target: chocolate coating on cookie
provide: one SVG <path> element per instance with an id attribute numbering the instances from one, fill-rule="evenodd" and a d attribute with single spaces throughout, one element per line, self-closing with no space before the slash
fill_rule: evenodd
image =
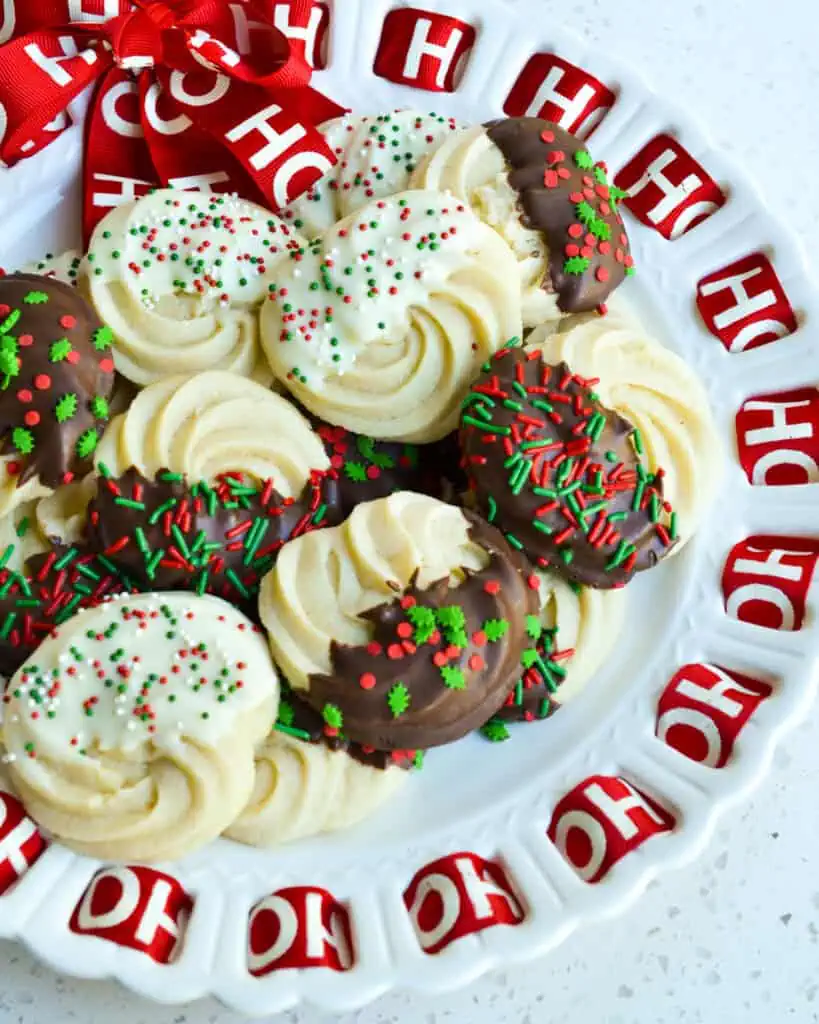
<path id="1" fill-rule="evenodd" d="M 558 308 L 565 313 L 579 313 L 591 311 L 600 306 L 634 268 L 623 221 L 617 209 L 619 191 L 609 184 L 605 166 L 594 162 L 584 144 L 556 124 L 533 117 L 517 117 L 490 122 L 487 126 L 488 137 L 501 151 L 509 168 L 508 182 L 519 197 L 522 224 L 541 233 L 549 249 L 549 276 L 543 287 L 558 294 Z"/>
<path id="2" fill-rule="evenodd" d="M 20 466 L 20 483 L 36 476 L 51 489 L 90 469 L 90 461 L 109 413 L 108 402 L 113 388 L 114 366 L 110 352 L 111 334 L 91 308 L 73 288 L 54 279 L 31 274 L 13 274 L 0 279 L 0 429 L 3 453 L 14 455 Z"/>
<path id="3" fill-rule="evenodd" d="M 434 494 L 435 479 L 434 472 L 425 456 L 428 447 L 374 439 L 322 421 L 308 414 L 308 417 L 322 441 L 338 478 L 338 490 L 345 519 L 359 503 L 385 498 L 398 491 L 408 490 Z"/>
<path id="4" fill-rule="evenodd" d="M 322 714 L 326 723 L 353 741 L 381 750 L 425 749 L 454 741 L 485 722 L 503 702 L 521 669 L 521 655 L 527 645 L 525 615 L 538 612 L 537 583 L 525 559 L 510 547 L 498 530 L 471 513 L 463 512 L 470 524 L 469 537 L 489 555 L 487 567 L 476 572 L 463 569 L 464 581 L 453 590 L 446 578 L 421 589 L 412 584 L 405 593 L 362 614 L 372 626 L 371 640 L 366 646 L 352 647 L 333 642 L 331 649 L 332 673 L 311 675 L 305 699 Z"/>
<path id="5" fill-rule="evenodd" d="M 464 401 L 460 437 L 465 466 L 480 511 L 504 530 L 509 541 L 521 547 L 538 566 L 550 568 L 576 583 L 606 589 L 625 585 L 637 571 L 653 567 L 674 544 L 676 520 L 663 497 L 662 471 L 650 475 L 643 464 L 641 436 L 625 418 L 601 405 L 593 391 L 593 383 L 575 376 L 565 364 L 549 366 L 538 350 L 507 348 L 494 355 Z"/>
<path id="6" fill-rule="evenodd" d="M 25 574 L 5 569 L 0 570 L 0 674 L 11 677 L 55 628 L 81 610 L 96 606 L 111 596 L 128 592 L 126 582 L 100 562 L 93 553 L 57 545 L 51 552 L 33 557 L 27 562 Z"/>
<path id="7" fill-rule="evenodd" d="M 360 764 L 379 770 L 384 770 L 390 767 L 398 767 L 408 770 L 414 767 L 421 767 L 423 760 L 423 751 L 404 750 L 382 751 L 350 741 L 338 730 L 328 726 L 320 714 L 292 690 L 286 682 L 282 682 L 282 689 L 277 722 L 275 728 L 287 735 L 310 743 L 326 745 L 331 751 L 343 751 Z"/>
<path id="8" fill-rule="evenodd" d="M 509 738 L 504 723 L 531 722 L 547 718 L 560 708 L 560 687 L 567 674 L 567 663 L 575 652 L 571 649 L 559 649 L 557 641 L 558 629 L 545 627 L 538 616 L 529 616 L 527 620 L 527 632 L 531 646 L 522 657 L 522 674 L 500 709 L 481 730 L 486 737 L 494 741 Z"/>
<path id="9" fill-rule="evenodd" d="M 106 557 L 141 588 L 153 590 L 193 590 L 216 595 L 256 615 L 256 597 L 261 580 L 272 566 L 281 547 L 288 541 L 320 527 L 336 525 L 342 520 L 336 476 L 315 472 L 298 499 L 283 499 L 270 482 L 258 486 L 244 481 L 239 474 L 226 476 L 212 487 L 202 483 L 191 485 L 182 474 L 162 471 L 151 481 L 132 468 L 116 479 L 103 475 L 87 513 L 86 533 L 89 549 Z"/>

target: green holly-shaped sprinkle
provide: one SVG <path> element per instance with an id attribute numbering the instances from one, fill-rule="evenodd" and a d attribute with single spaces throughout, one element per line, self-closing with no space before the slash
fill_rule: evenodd
<path id="1" fill-rule="evenodd" d="M 594 161 L 588 151 L 582 150 L 575 153 L 574 158 L 575 163 L 581 170 L 588 170 L 594 167 Z"/>
<path id="2" fill-rule="evenodd" d="M 78 404 L 77 394 L 71 393 L 67 393 L 58 400 L 55 406 L 55 417 L 58 423 L 65 423 L 76 415 Z"/>
<path id="3" fill-rule="evenodd" d="M 439 625 L 448 643 L 455 646 L 464 647 L 469 643 L 464 628 L 466 619 L 463 610 L 460 606 L 447 606 L 437 610 L 436 616 Z"/>
<path id="4" fill-rule="evenodd" d="M 413 760 L 413 765 L 416 769 L 420 769 L 423 767 L 425 754 L 424 751 L 416 751 Z"/>
<path id="5" fill-rule="evenodd" d="M 109 326 L 105 325 L 95 331 L 92 337 L 93 345 L 96 351 L 104 351 L 112 345 L 114 338 L 114 332 Z"/>
<path id="6" fill-rule="evenodd" d="M 99 420 L 107 420 L 110 414 L 110 409 L 108 401 L 102 396 L 94 396 L 89 403 L 89 407 L 94 417 Z"/>
<path id="7" fill-rule="evenodd" d="M 292 703 L 283 699 L 280 703 L 278 714 L 277 723 L 288 727 L 292 725 L 295 718 L 295 712 Z"/>
<path id="8" fill-rule="evenodd" d="M 329 703 L 324 706 L 322 715 L 326 725 L 333 729 L 341 729 L 343 725 L 343 714 L 340 708 L 334 704 Z"/>
<path id="9" fill-rule="evenodd" d="M 487 640 L 491 643 L 497 642 L 505 636 L 509 629 L 509 625 L 508 621 L 501 619 L 487 619 L 482 626 L 482 631 L 486 634 Z"/>
<path id="10" fill-rule="evenodd" d="M 65 360 L 72 351 L 72 346 L 70 342 L 67 338 L 62 338 L 52 344 L 49 349 L 49 358 L 51 362 L 60 362 Z"/>
<path id="11" fill-rule="evenodd" d="M 16 450 L 22 455 L 27 455 L 31 454 L 35 446 L 35 441 L 34 436 L 30 430 L 24 427 L 15 427 L 12 433 L 12 443 Z"/>
<path id="12" fill-rule="evenodd" d="M 527 670 L 533 667 L 537 663 L 540 658 L 540 655 L 538 651 L 534 649 L 527 649 L 522 652 L 521 657 L 521 665 Z"/>
<path id="13" fill-rule="evenodd" d="M 492 742 L 502 742 L 510 738 L 509 730 L 503 721 L 499 719 L 492 719 L 480 729 L 481 734 L 487 739 Z"/>
<path id="14" fill-rule="evenodd" d="M 606 186 L 608 185 L 608 178 L 605 169 L 598 163 L 594 168 L 594 177 L 598 184 Z"/>
<path id="15" fill-rule="evenodd" d="M 603 240 L 609 240 L 612 234 L 610 225 L 604 220 L 597 217 L 590 227 L 590 232 L 597 238 Z"/>
<path id="16" fill-rule="evenodd" d="M 367 475 L 366 468 L 361 462 L 345 462 L 344 467 L 345 475 L 352 481 L 358 483 L 363 483 L 367 481 Z"/>
<path id="17" fill-rule="evenodd" d="M 427 643 L 437 627 L 435 613 L 429 608 L 417 605 L 411 607 L 406 610 L 406 614 L 408 619 L 415 628 L 415 631 L 413 639 L 416 645 L 421 645 Z"/>
<path id="18" fill-rule="evenodd" d="M 440 670 L 444 685 L 450 689 L 459 690 L 465 690 L 467 685 L 465 674 L 461 669 L 451 666 L 443 666 Z"/>
<path id="19" fill-rule="evenodd" d="M 628 192 L 614 185 L 610 185 L 610 200 L 612 205 L 616 207 L 616 204 L 628 197 Z"/>
<path id="20" fill-rule="evenodd" d="M 98 442 L 98 435 L 95 429 L 91 428 L 83 433 L 78 440 L 76 444 L 75 449 L 78 458 L 83 459 L 90 457 L 96 449 Z"/>
<path id="21" fill-rule="evenodd" d="M 565 273 L 578 276 L 583 274 L 589 269 L 591 262 L 589 258 L 579 256 L 569 257 L 564 263 L 563 269 Z"/>
<path id="22" fill-rule="evenodd" d="M 575 210 L 577 219 L 585 226 L 588 227 L 596 220 L 597 215 L 592 205 L 588 202 L 584 200 L 576 204 Z"/>
<path id="23" fill-rule="evenodd" d="M 526 631 L 528 636 L 535 641 L 539 640 L 543 632 L 543 627 L 540 619 L 537 615 L 526 615 Z"/>
<path id="24" fill-rule="evenodd" d="M 387 697 L 387 702 L 390 710 L 394 718 L 398 718 L 408 710 L 411 702 L 411 697 L 407 688 L 402 682 L 397 682 L 390 690 Z"/>
<path id="25" fill-rule="evenodd" d="M 380 469 L 392 469 L 395 465 L 395 460 L 389 455 L 377 450 L 375 440 L 369 437 L 359 436 L 356 443 L 359 452 L 361 456 Z"/>
<path id="26" fill-rule="evenodd" d="M 26 295 L 23 299 L 23 303 L 30 305 L 38 305 L 48 303 L 49 299 L 48 294 L 42 291 L 33 290 Z"/>

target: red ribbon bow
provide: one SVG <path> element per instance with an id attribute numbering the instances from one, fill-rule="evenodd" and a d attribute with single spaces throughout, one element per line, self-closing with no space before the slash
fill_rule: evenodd
<path id="1" fill-rule="evenodd" d="M 68 126 L 67 107 L 96 81 L 87 122 L 84 175 L 84 227 L 87 240 L 97 222 L 114 207 L 160 185 L 234 192 L 277 210 L 301 194 L 336 162 L 316 126 L 342 112 L 340 107 L 310 87 L 311 69 L 267 16 L 258 0 L 13 0 L 4 0 L 0 45 L 0 160 L 9 166 L 40 151 Z M 290 0 L 292 18 L 308 17 L 312 0 Z"/>

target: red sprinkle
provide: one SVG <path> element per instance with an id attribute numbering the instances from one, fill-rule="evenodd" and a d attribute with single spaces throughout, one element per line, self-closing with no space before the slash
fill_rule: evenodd
<path id="1" fill-rule="evenodd" d="M 368 690 L 372 689 L 376 686 L 377 682 L 376 676 L 371 673 L 363 673 L 359 679 L 359 684 L 362 689 Z"/>

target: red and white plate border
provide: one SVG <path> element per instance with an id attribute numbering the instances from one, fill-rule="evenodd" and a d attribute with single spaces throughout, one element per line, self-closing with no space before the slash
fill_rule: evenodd
<path id="1" fill-rule="evenodd" d="M 518 0 L 315 0 L 316 53 L 326 46 L 327 62 L 316 83 L 340 102 L 367 111 L 406 107 L 438 110 L 473 122 L 523 110 L 540 93 L 553 120 L 568 106 L 566 127 L 593 132 L 593 147 L 622 186 L 635 189 L 627 203 L 637 260 L 678 330 L 686 355 L 707 382 L 720 427 L 730 449 L 721 506 L 732 514 L 711 517 L 706 539 L 688 554 L 691 574 L 673 643 L 657 651 L 598 732 L 578 739 L 573 755 L 550 766 L 456 830 L 437 832 L 375 870 L 371 858 L 358 869 L 306 858 L 298 869 L 268 853 L 233 870 L 227 853 L 160 870 L 97 863 L 46 841 L 0 781 L 0 937 L 19 939 L 52 967 L 78 977 L 113 977 L 145 997 L 177 1003 L 209 995 L 250 1014 L 275 1013 L 304 1002 L 335 1012 L 360 1006 L 397 985 L 431 993 L 462 986 L 493 967 L 540 956 L 583 923 L 621 911 L 660 872 L 694 858 L 706 844 L 719 815 L 759 783 L 782 736 L 808 712 L 818 683 L 819 632 L 812 581 L 819 550 L 819 350 L 812 333 L 819 314 L 798 240 L 766 212 L 765 200 L 683 112 L 660 99 L 644 81 Z M 0 172 L 0 208 L 5 230 L 0 262 L 12 266 L 32 224 L 73 202 L 82 133 L 75 126 L 26 164 Z M 288 3 L 279 3 L 279 25 L 289 23 Z M 382 50 L 384 24 L 390 24 L 389 50 Z"/>

